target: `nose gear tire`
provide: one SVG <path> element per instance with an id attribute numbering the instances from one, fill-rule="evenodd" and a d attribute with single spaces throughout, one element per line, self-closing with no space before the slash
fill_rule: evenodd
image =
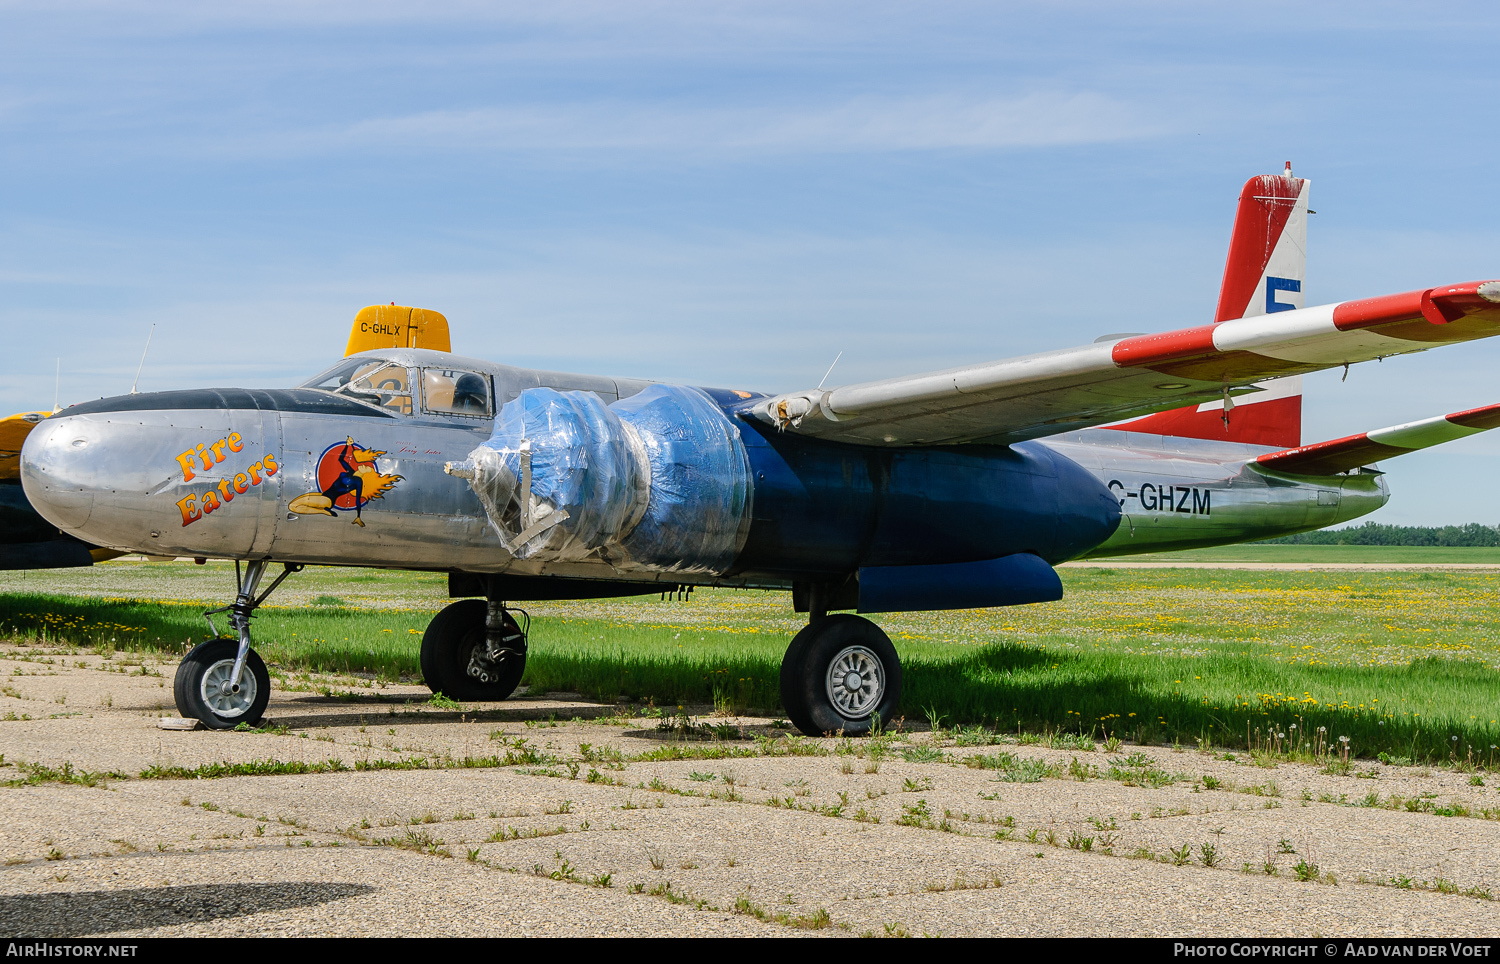
<path id="1" fill-rule="evenodd" d="M 420 663 L 425 681 L 431 690 L 455 700 L 472 702 L 499 701 L 508 698 L 521 682 L 525 665 L 525 653 L 510 655 L 499 664 L 490 664 L 491 680 L 486 683 L 468 674 L 469 667 L 477 653 L 481 656 L 486 652 L 485 623 L 487 603 L 480 599 L 467 599 L 450 604 L 433 618 L 424 634 L 420 654 Z M 513 617 L 506 614 L 505 635 L 519 634 L 520 630 Z"/>
<path id="2" fill-rule="evenodd" d="M 852 614 L 837 614 L 822 618 L 796 634 L 781 665 L 780 688 L 782 702 L 790 721 L 805 734 L 816 736 L 841 732 L 850 736 L 870 733 L 876 718 L 886 722 L 893 718 L 900 702 L 902 676 L 899 658 L 884 631 L 870 621 Z"/>
<path id="3" fill-rule="evenodd" d="M 229 685 L 239 645 L 238 639 L 220 638 L 201 643 L 188 653 L 180 663 L 174 679 L 173 692 L 176 708 L 183 717 L 197 719 L 210 729 L 231 729 L 242 724 L 254 726 L 262 720 L 270 695 L 270 678 L 264 662 L 253 648 L 247 652 L 238 690 Z"/>

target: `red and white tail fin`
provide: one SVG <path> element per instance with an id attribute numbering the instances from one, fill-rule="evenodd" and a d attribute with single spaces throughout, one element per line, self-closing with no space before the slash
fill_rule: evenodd
<path id="1" fill-rule="evenodd" d="M 1256 383 L 1260 391 L 1235 397 L 1227 419 L 1223 399 L 1159 413 L 1108 427 L 1117 430 L 1178 437 L 1209 439 L 1288 448 L 1301 445 L 1302 382 L 1300 374 Z"/>
<path id="2" fill-rule="evenodd" d="M 1251 177 L 1241 190 L 1214 323 L 1304 307 L 1305 271 L 1309 180 L 1295 177 L 1288 161 L 1282 174 Z M 1109 427 L 1124 431 L 1290 447 L 1301 445 L 1301 375 L 1257 383 L 1260 392 L 1235 398 L 1227 418 L 1222 400 L 1165 412 Z"/>
<path id="3" fill-rule="evenodd" d="M 1293 177 L 1290 161 L 1281 175 L 1256 176 L 1248 180 L 1241 191 L 1214 322 L 1218 322 L 1304 307 L 1303 292 L 1306 274 L 1306 250 L 1309 180 Z"/>

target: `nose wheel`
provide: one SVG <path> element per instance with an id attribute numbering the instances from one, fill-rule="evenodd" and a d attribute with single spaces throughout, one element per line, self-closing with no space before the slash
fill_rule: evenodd
<path id="1" fill-rule="evenodd" d="M 791 722 L 805 734 L 816 736 L 838 733 L 854 736 L 870 733 L 878 721 L 892 720 L 899 705 L 902 679 L 899 657 L 885 632 L 868 620 L 850 613 L 819 617 L 795 636 L 782 661 L 780 685 L 782 703 Z"/>
<path id="2" fill-rule="evenodd" d="M 236 560 L 237 592 L 234 604 L 204 614 L 214 636 L 191 650 L 179 665 L 174 681 L 173 691 L 176 708 L 183 717 L 198 720 L 211 729 L 230 729 L 243 724 L 254 726 L 261 721 L 269 701 L 270 679 L 263 660 L 251 647 L 250 620 L 255 610 L 287 576 L 302 569 L 302 565 L 286 564 L 283 571 L 263 593 L 256 594 L 267 563 L 264 559 L 247 563 L 243 575 Z M 212 619 L 213 614 L 228 611 L 231 625 L 237 632 L 237 638 L 220 637 Z"/>
<path id="3" fill-rule="evenodd" d="M 229 729 L 242 724 L 255 725 L 262 719 L 270 696 L 270 678 L 262 659 L 253 649 L 249 650 L 237 683 L 233 676 L 240 642 L 231 638 L 219 638 L 200 643 L 180 663 L 174 681 L 173 693 L 177 709 L 182 716 L 199 720 L 212 729 Z"/>

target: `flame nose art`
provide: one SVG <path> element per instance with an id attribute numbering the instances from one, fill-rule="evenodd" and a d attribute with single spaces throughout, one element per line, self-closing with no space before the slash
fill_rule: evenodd
<path id="1" fill-rule="evenodd" d="M 21 478 L 27 499 L 45 519 L 64 530 L 79 530 L 88 522 L 94 507 L 101 442 L 96 427 L 79 418 L 46 419 L 30 433 L 23 446 L 21 457 Z"/>

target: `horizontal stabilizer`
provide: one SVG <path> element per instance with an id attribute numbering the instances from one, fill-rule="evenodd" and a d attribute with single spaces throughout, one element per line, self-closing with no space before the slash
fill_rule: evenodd
<path id="1" fill-rule="evenodd" d="M 1331 475 L 1378 461 L 1500 427 L 1500 403 L 1466 411 L 1430 418 L 1338 439 L 1289 449 L 1260 456 L 1256 461 L 1260 466 L 1281 472 L 1310 475 Z"/>

